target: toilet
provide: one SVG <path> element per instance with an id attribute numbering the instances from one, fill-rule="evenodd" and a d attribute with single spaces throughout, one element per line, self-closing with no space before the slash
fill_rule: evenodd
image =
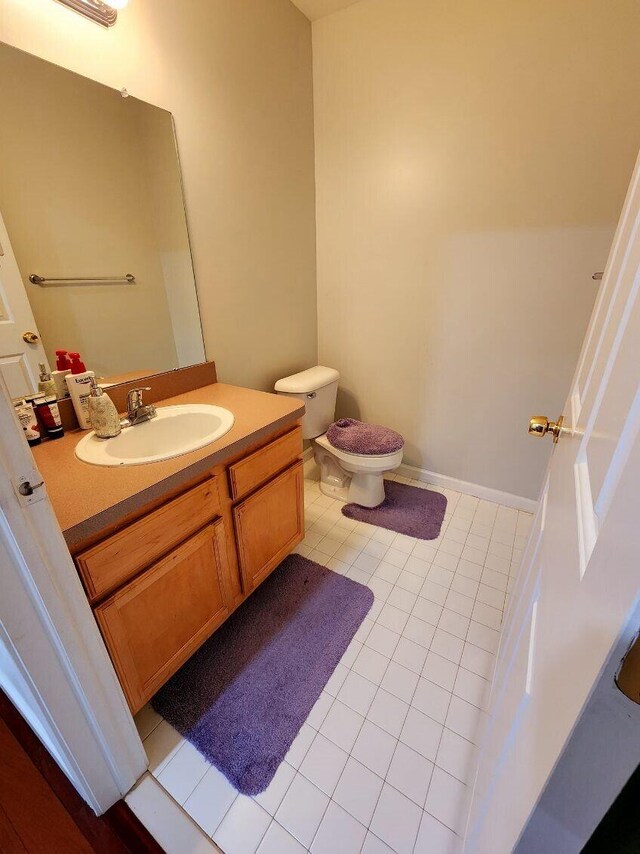
<path id="1" fill-rule="evenodd" d="M 281 379 L 274 385 L 277 393 L 301 399 L 305 402 L 306 412 L 302 420 L 303 438 L 312 440 L 315 460 L 320 469 L 320 489 L 327 496 L 346 502 L 352 502 L 367 507 L 376 507 L 385 499 L 384 474 L 399 468 L 404 454 L 402 448 L 388 453 L 368 453 L 361 447 L 358 453 L 336 447 L 327 439 L 327 431 L 334 420 L 339 374 L 334 368 L 316 366 L 302 372 Z M 335 424 L 348 424 L 346 420 Z"/>

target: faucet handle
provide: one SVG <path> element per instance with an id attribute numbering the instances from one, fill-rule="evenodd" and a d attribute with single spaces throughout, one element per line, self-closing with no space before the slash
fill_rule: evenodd
<path id="1" fill-rule="evenodd" d="M 149 387 L 139 387 L 129 391 L 127 395 L 127 409 L 129 413 L 142 406 L 142 398 L 143 392 L 152 390 Z"/>

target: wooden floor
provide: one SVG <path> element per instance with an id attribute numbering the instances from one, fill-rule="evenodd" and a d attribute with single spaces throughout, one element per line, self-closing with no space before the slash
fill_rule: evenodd
<path id="1" fill-rule="evenodd" d="M 5 854 L 23 854 L 28 851 L 43 854 L 81 854 L 93 852 L 115 854 L 121 852 L 162 854 L 162 850 L 122 800 L 99 819 L 82 800 L 54 761 L 4 694 L 0 691 L 0 853 Z"/>

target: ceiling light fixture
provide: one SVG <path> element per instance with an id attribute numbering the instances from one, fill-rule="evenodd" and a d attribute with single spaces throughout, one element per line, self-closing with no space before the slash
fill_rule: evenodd
<path id="1" fill-rule="evenodd" d="M 56 0 L 71 9 L 81 14 L 91 20 L 105 27 L 111 27 L 117 22 L 117 10 L 124 8 L 127 4 L 129 0 L 110 0 L 110 2 L 102 2 L 102 0 Z"/>

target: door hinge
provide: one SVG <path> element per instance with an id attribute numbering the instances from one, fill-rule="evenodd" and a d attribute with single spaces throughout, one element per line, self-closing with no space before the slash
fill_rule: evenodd
<path id="1" fill-rule="evenodd" d="M 23 475 L 13 479 L 12 482 L 15 493 L 21 506 L 28 506 L 41 500 L 46 497 L 46 487 L 40 473 L 34 468 Z"/>

